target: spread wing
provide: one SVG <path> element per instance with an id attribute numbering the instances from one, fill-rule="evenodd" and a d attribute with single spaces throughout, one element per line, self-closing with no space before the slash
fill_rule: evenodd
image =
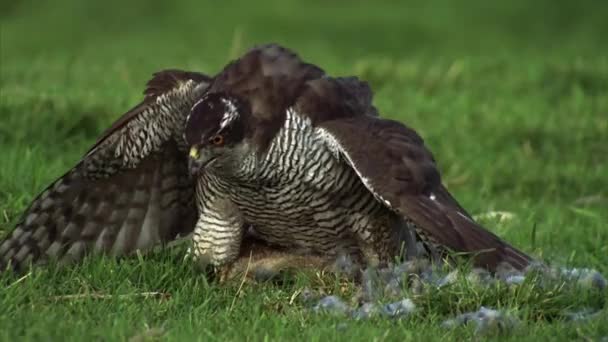
<path id="1" fill-rule="evenodd" d="M 310 81 L 295 105 L 296 111 L 311 118 L 323 140 L 335 151 L 336 158 L 350 165 L 368 189 L 386 206 L 415 223 L 418 235 L 436 245 L 458 252 L 467 252 L 475 254 L 474 259 L 476 265 L 493 269 L 502 261 L 520 269 L 528 265 L 531 259 L 476 223 L 442 185 L 440 175 L 431 152 L 426 148 L 422 139 L 416 132 L 400 123 L 378 117 L 372 105 L 371 91 L 366 84 L 352 78 L 325 78 Z"/>
<path id="2" fill-rule="evenodd" d="M 414 222 L 417 227 L 417 233 L 433 243 L 438 244 L 456 252 L 469 252 L 475 254 L 474 259 L 476 265 L 494 270 L 502 262 L 506 262 L 519 269 L 526 267 L 531 259 L 476 223 L 452 197 L 441 183 L 440 176 L 432 156 L 423 144 L 423 140 L 412 130 L 397 122 L 368 116 L 358 116 L 324 122 L 319 127 L 328 141 L 356 172 L 369 190 L 388 207 Z"/>
<path id="3" fill-rule="evenodd" d="M 88 252 L 100 252 L 115 255 L 123 255 L 133 251 L 146 249 L 188 233 L 193 229 L 195 217 L 192 185 L 187 172 L 187 156 L 183 133 L 186 117 L 195 100 L 208 86 L 210 79 L 202 74 L 177 70 L 167 70 L 156 73 L 147 85 L 144 100 L 117 120 L 97 141 L 83 158 L 70 170 L 51 184 L 34 199 L 17 224 L 14 230 L 0 242 L 0 267 L 5 268 L 9 265 L 18 271 L 30 263 L 40 263 L 52 258 L 63 263 L 80 260 Z"/>

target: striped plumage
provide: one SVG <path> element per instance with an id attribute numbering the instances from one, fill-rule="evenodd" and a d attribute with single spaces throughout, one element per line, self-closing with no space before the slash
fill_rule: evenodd
<path id="1" fill-rule="evenodd" d="M 336 256 L 339 252 L 357 256 L 362 253 L 370 258 L 387 260 L 399 253 L 399 230 L 407 230 L 401 219 L 374 198 L 373 194 L 366 190 L 356 173 L 347 165 L 339 161 L 335 151 L 326 142 L 321 132 L 314 128 L 310 120 L 289 109 L 283 126 L 262 156 L 254 152 L 243 156 L 238 167 L 232 170 L 209 168 L 200 176 L 197 188 L 198 201 L 201 217 L 195 230 L 193 239 L 200 254 L 210 258 L 209 262 L 221 264 L 225 259 L 238 254 L 240 229 L 245 224 L 250 224 L 258 237 L 274 245 L 304 253 Z M 366 242 L 371 247 L 361 251 L 359 240 Z"/>
<path id="2" fill-rule="evenodd" d="M 390 262 L 402 250 L 403 244 L 413 245 L 408 226 L 434 250 L 449 250 L 473 253 L 476 265 L 494 269 L 503 261 L 521 269 L 527 266 L 531 259 L 476 223 L 443 187 L 433 156 L 415 131 L 397 122 L 380 118 L 372 104 L 372 95 L 368 86 L 355 78 L 332 78 L 317 67 L 303 62 L 294 53 L 277 46 L 265 46 L 251 51 L 238 60 L 228 65 L 214 78 L 206 92 L 192 109 L 186 124 L 186 140 L 191 147 L 190 170 L 198 179 L 197 191 L 199 218 L 194 234 L 194 253 L 206 261 L 218 265 L 229 265 L 237 255 L 243 230 L 251 224 L 254 232 L 264 240 L 282 247 L 314 253 L 331 254 L 346 250 L 359 252 L 367 263 Z"/>
<path id="3" fill-rule="evenodd" d="M 379 118 L 368 86 L 355 78 L 332 78 L 316 66 L 302 62 L 295 54 L 274 44 L 252 49 L 241 58 L 229 64 L 213 78 L 194 72 L 167 70 L 156 74 L 148 84 L 143 102 L 125 114 L 106 131 L 77 165 L 36 197 L 15 228 L 0 244 L 0 266 L 21 269 L 30 262 L 38 263 L 53 258 L 62 262 L 77 261 L 91 251 L 123 256 L 136 250 L 145 250 L 193 232 L 194 252 L 207 263 L 226 265 L 252 251 L 264 257 L 277 251 L 283 261 L 287 255 L 309 255 L 332 256 L 344 252 L 359 256 L 372 263 L 389 261 L 399 253 L 404 242 L 411 257 L 415 240 L 410 230 L 436 249 L 475 253 L 490 249 L 474 257 L 475 263 L 493 270 L 502 261 L 524 268 L 531 259 L 475 223 L 443 187 L 433 158 L 416 132 L 399 123 Z M 189 146 L 195 153 L 188 157 Z"/>
<path id="4" fill-rule="evenodd" d="M 31 263 L 38 264 L 53 260 L 61 264 L 77 262 L 90 253 L 101 253 L 119 256 L 127 255 L 137 250 L 143 251 L 191 234 L 196 221 L 195 186 L 187 170 L 187 150 L 183 132 L 186 118 L 193 104 L 206 88 L 210 78 L 202 74 L 177 70 L 167 70 L 156 73 L 147 85 L 144 100 L 112 124 L 74 167 L 52 183 L 36 197 L 22 215 L 15 228 L 0 241 L 0 271 L 8 267 L 21 272 Z M 292 266 L 327 266 L 329 261 L 317 259 L 306 263 L 297 255 L 270 246 L 257 239 L 245 237 L 245 244 L 240 262 L 235 272 L 255 267 L 273 269 Z"/>
<path id="5" fill-rule="evenodd" d="M 10 264 L 12 268 L 19 270 L 31 262 L 38 263 L 52 258 L 62 263 L 80 260 L 87 252 L 100 252 L 115 255 L 123 255 L 136 250 L 145 250 L 184 234 L 191 232 L 195 219 L 193 183 L 187 172 L 186 149 L 183 134 L 186 116 L 196 98 L 200 96 L 208 84 L 209 78 L 201 74 L 172 70 L 158 72 L 148 84 L 144 101 L 126 113 L 105 132 L 76 166 L 54 182 L 32 201 L 13 231 L 0 242 L 0 268 Z"/>

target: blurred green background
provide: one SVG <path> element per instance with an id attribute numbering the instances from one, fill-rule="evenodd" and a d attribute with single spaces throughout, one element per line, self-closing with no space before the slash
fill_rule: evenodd
<path id="1" fill-rule="evenodd" d="M 539 238 L 567 242 L 567 235 L 555 237 L 549 228 L 561 224 L 565 218 L 544 212 L 570 213 L 573 220 L 579 217 L 567 208 L 580 199 L 606 208 L 608 141 L 608 43 L 608 1 L 530 1 L 490 2 L 477 0 L 455 1 L 302 1 L 284 0 L 240 1 L 40 1 L 26 0 L 1 2 L 0 73 L 2 84 L 0 99 L 0 148 L 5 152 L 0 156 L 1 196 L 10 223 L 34 194 L 76 161 L 106 126 L 140 100 L 143 88 L 153 71 L 173 67 L 213 73 L 257 43 L 277 42 L 297 51 L 305 60 L 319 65 L 334 75 L 356 75 L 370 82 L 376 94 L 375 102 L 384 116 L 399 119 L 419 131 L 437 158 L 446 183 L 473 213 L 497 209 L 513 210 L 539 224 Z M 507 232 L 530 248 L 531 224 L 520 224 L 522 229 Z M 548 243 L 545 247 L 559 249 L 559 244 Z M 28 176 L 14 181 L 15 173 Z"/>
<path id="2" fill-rule="evenodd" d="M 608 1 L 489 1 L 475 0 L 381 1 L 311 0 L 211 1 L 25 0 L 0 1 L 0 235 L 11 230 L 20 213 L 37 193 L 72 166 L 110 123 L 142 99 L 143 87 L 153 72 L 166 68 L 190 69 L 212 74 L 255 44 L 277 41 L 334 75 L 356 75 L 370 82 L 376 95 L 375 103 L 383 116 L 397 119 L 418 130 L 436 157 L 446 185 L 472 215 L 500 209 L 515 214 L 514 220 L 481 219 L 483 224 L 525 251 L 555 263 L 591 267 L 608 272 Z M 446 332 L 438 328 L 442 319 L 476 305 L 496 305 L 519 310 L 533 320 L 560 311 L 566 303 L 579 303 L 579 294 L 545 293 L 550 299 L 519 293 L 498 298 L 482 293 L 453 293 L 455 300 L 434 297 L 422 298 L 419 320 L 367 322 L 338 331 L 335 320 L 309 315 L 299 304 L 287 305 L 297 286 L 246 289 L 238 299 L 233 288 L 207 287 L 200 278 L 160 257 L 147 262 L 134 260 L 120 264 L 90 264 L 72 273 L 42 272 L 18 282 L 5 275 L 12 287 L 0 294 L 0 341 L 24 337 L 81 340 L 88 338 L 124 340 L 149 327 L 164 327 L 172 340 L 199 338 L 224 340 L 304 338 L 313 340 L 338 339 L 412 339 L 445 338 Z M 593 340 L 608 335 L 608 325 L 605 318 L 581 325 L 535 324 L 529 330 L 549 340 L 561 338 Z M 172 294 L 171 300 L 130 300 L 49 302 L 53 296 L 85 292 L 128 293 L 157 290 Z M 468 341 L 472 333 L 463 333 L 457 336 Z"/>
<path id="3" fill-rule="evenodd" d="M 454 1 L 437 0 L 423 1 L 321 1 L 265 0 L 253 2 L 239 1 L 115 1 L 3 1 L 0 8 L 3 24 L 3 57 L 9 61 L 17 57 L 36 58 L 66 57 L 80 59 L 102 56 L 114 60 L 137 61 L 156 69 L 167 63 L 192 63 L 213 66 L 225 63 L 235 39 L 246 46 L 260 42 L 275 41 L 288 45 L 313 59 L 328 58 L 351 60 L 377 55 L 398 58 L 415 56 L 444 57 L 510 55 L 515 52 L 547 56 L 562 55 L 577 56 L 594 55 L 606 47 L 605 38 L 608 33 L 607 4 L 602 1 L 585 0 L 576 2 L 556 0 L 493 2 L 476 0 Z"/>

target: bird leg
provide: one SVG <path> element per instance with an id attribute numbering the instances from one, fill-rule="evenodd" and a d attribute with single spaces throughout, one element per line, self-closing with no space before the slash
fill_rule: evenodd
<path id="1" fill-rule="evenodd" d="M 230 264 L 225 265 L 215 268 L 215 272 L 218 278 L 219 283 L 222 284 L 226 283 L 231 277 L 234 264 L 230 262 Z"/>
<path id="2" fill-rule="evenodd" d="M 201 212 L 195 227 L 192 238 L 193 242 L 192 251 L 200 266 L 213 265 L 220 278 L 226 278 L 226 274 L 230 273 L 230 266 L 238 257 L 240 253 L 241 244 L 243 237 L 245 224 L 242 216 L 236 205 L 227 199 L 215 199 L 206 201 L 199 207 Z"/>

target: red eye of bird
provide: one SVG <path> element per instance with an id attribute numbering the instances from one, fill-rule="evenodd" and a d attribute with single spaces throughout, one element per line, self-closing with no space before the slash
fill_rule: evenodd
<path id="1" fill-rule="evenodd" d="M 219 146 L 223 144 L 224 143 L 224 139 L 222 135 L 216 135 L 210 139 L 211 143 L 214 145 Z"/>

